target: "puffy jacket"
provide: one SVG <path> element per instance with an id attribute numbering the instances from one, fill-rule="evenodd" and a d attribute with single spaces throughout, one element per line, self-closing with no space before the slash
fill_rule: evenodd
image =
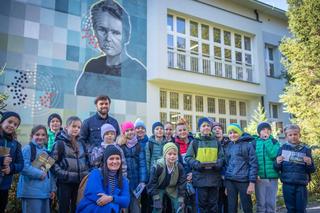
<path id="1" fill-rule="evenodd" d="M 163 153 L 163 147 L 166 142 L 165 138 L 164 136 L 160 142 L 158 142 L 155 140 L 155 136 L 151 136 L 146 146 L 146 157 L 147 171 L 149 175 L 152 166 L 156 164 L 156 161 L 162 157 Z"/>
<path id="2" fill-rule="evenodd" d="M 130 148 L 126 145 L 122 145 L 121 148 L 123 151 L 127 164 L 127 177 L 129 180 L 129 185 L 131 190 L 135 190 L 139 183 L 143 182 L 146 183 L 147 179 L 146 163 L 145 152 L 140 144 L 137 143 L 136 145 Z"/>
<path id="3" fill-rule="evenodd" d="M 0 135 L 0 146 L 2 147 L 6 147 L 10 148 L 10 156 L 12 159 L 12 161 L 9 166 L 10 166 L 10 173 L 7 175 L 2 176 L 2 174 L 0 174 L 0 190 L 7 190 L 10 188 L 12 181 L 12 177 L 13 175 L 22 171 L 24 164 L 21 148 L 21 144 L 18 141 L 9 139 L 4 136 Z M 0 157 L 0 165 L 4 165 L 3 164 L 4 157 Z"/>
<path id="4" fill-rule="evenodd" d="M 120 131 L 119 126 L 117 120 L 112 117 L 108 115 L 105 119 L 101 117 L 97 112 L 96 114 L 83 121 L 82 128 L 81 126 L 80 136 L 79 140 L 83 143 L 85 143 L 88 151 L 90 154 L 94 147 L 100 146 L 101 140 L 102 140 L 101 135 L 101 127 L 102 125 L 107 123 L 112 125 L 116 130 L 117 137 L 120 133 Z"/>
<path id="5" fill-rule="evenodd" d="M 277 156 L 279 156 L 283 155 L 283 151 L 291 152 L 291 156 L 287 156 L 288 158 L 289 159 L 285 160 L 279 164 L 277 164 L 276 160 L 274 163 L 274 168 L 278 171 L 280 172 L 280 178 L 283 183 L 306 185 L 307 185 L 310 180 L 310 174 L 316 171 L 314 164 L 312 157 L 312 153 L 310 148 L 304 145 L 300 145 L 294 146 L 290 144 L 286 143 L 279 149 Z M 304 156 L 311 157 L 312 161 L 311 165 L 307 165 L 303 160 L 302 157 Z"/>
<path id="6" fill-rule="evenodd" d="M 257 178 L 258 168 L 258 164 L 256 155 L 254 147 L 251 142 L 255 139 L 245 132 L 236 142 L 235 142 L 230 142 L 225 149 L 226 155 L 225 157 L 226 163 L 225 180 L 231 180 L 241 182 L 251 182 L 255 183 Z"/>
<path id="7" fill-rule="evenodd" d="M 220 141 L 217 139 L 220 143 L 225 157 L 226 154 L 225 153 L 226 148 L 230 142 L 231 142 L 229 138 L 225 136 L 224 135 L 221 141 Z M 224 164 L 221 170 L 221 175 L 223 175 L 224 177 L 225 173 L 225 168 L 226 170 L 225 164 L 225 160 L 224 158 L 223 164 Z"/>
<path id="8" fill-rule="evenodd" d="M 220 171 L 223 165 L 223 152 L 220 143 L 216 139 L 214 135 L 207 136 L 200 136 L 196 137 L 188 148 L 187 153 L 185 157 L 185 160 L 189 166 L 192 170 L 192 182 L 195 187 L 206 187 L 219 186 L 221 179 Z"/>
<path id="9" fill-rule="evenodd" d="M 40 179 L 43 173 L 39 168 L 33 167 L 30 161 L 31 157 L 31 148 L 29 144 L 23 148 L 22 152 L 24 160 L 24 167 L 19 178 L 17 193 L 17 198 L 22 198 L 47 199 L 50 198 L 50 193 L 56 191 L 56 185 L 52 173 L 48 172 L 46 177 L 44 180 Z M 35 160 L 42 152 L 46 152 L 45 147 L 39 145 L 32 141 L 36 148 L 36 155 Z"/>
<path id="10" fill-rule="evenodd" d="M 57 179 L 57 183 L 80 183 L 83 177 L 87 175 L 89 171 L 89 162 L 85 146 L 78 140 L 77 143 L 78 151 L 73 148 L 71 144 L 71 140 L 69 135 L 63 130 L 56 137 L 56 142 L 54 145 L 52 155 L 56 161 L 52 168 L 55 175 Z M 63 156 L 59 156 L 59 143 L 63 143 L 64 150 L 60 150 L 61 155 Z"/>
<path id="11" fill-rule="evenodd" d="M 256 154 L 258 161 L 258 176 L 262 179 L 274 179 L 278 178 L 278 174 L 275 170 L 273 166 L 275 160 L 278 153 L 278 151 L 280 147 L 280 143 L 271 136 L 267 139 L 262 139 L 259 137 L 255 137 L 255 142 Z"/>
<path id="12" fill-rule="evenodd" d="M 145 136 L 142 138 L 138 138 L 138 143 L 143 147 L 141 148 L 145 150 L 147 143 L 149 139 L 147 135 L 143 135 Z"/>

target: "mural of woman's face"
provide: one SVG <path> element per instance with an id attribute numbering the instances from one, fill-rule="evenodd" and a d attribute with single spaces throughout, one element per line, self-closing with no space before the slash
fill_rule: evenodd
<path id="1" fill-rule="evenodd" d="M 98 40 L 99 46 L 102 51 L 108 56 L 115 56 L 119 55 L 122 51 L 122 24 L 121 20 L 118 19 L 113 16 L 108 12 L 100 12 L 95 19 L 96 24 L 95 25 L 95 34 Z"/>

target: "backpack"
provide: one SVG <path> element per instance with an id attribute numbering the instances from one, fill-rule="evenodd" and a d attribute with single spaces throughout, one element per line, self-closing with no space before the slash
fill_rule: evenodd
<path id="1" fill-rule="evenodd" d="M 84 195 L 84 191 L 86 187 L 89 175 L 88 173 L 81 181 L 79 185 L 77 196 L 77 200 L 76 203 L 78 204 L 80 202 Z"/>
<path id="2" fill-rule="evenodd" d="M 36 145 L 35 145 L 31 142 L 29 143 L 30 147 L 30 151 L 31 153 L 30 158 L 30 162 L 33 162 L 35 160 L 36 156 Z"/>

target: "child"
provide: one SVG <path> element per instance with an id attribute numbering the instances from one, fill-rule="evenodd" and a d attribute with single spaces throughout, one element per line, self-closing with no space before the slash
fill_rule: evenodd
<path id="1" fill-rule="evenodd" d="M 67 119 L 66 128 L 59 133 L 56 138 L 56 142 L 53 148 L 53 157 L 56 161 L 53 166 L 53 170 L 57 180 L 58 194 L 59 212 L 75 212 L 78 188 L 81 181 L 83 177 L 87 176 L 89 169 L 89 163 L 86 149 L 85 145 L 78 141 L 81 125 L 81 119 L 75 116 L 72 116 Z"/>
<path id="2" fill-rule="evenodd" d="M 106 146 L 103 156 L 103 164 L 100 169 L 94 169 L 90 172 L 84 193 L 84 197 L 80 202 L 77 207 L 77 213 L 86 213 L 90 212 L 101 213 L 109 213 L 113 212 L 115 213 L 119 213 L 122 208 L 128 208 L 130 200 L 129 188 L 129 184 L 127 178 L 122 175 L 121 162 L 121 154 L 118 148 L 113 145 Z"/>
<path id="3" fill-rule="evenodd" d="M 147 172 L 149 175 L 152 166 L 156 163 L 156 161 L 162 157 L 162 149 L 165 143 L 167 142 L 164 136 L 163 125 L 161 122 L 155 122 L 152 126 L 152 132 L 154 134 L 150 137 L 146 147 L 146 158 L 147 168 Z"/>
<path id="4" fill-rule="evenodd" d="M 203 213 L 208 212 L 218 212 L 218 190 L 220 185 L 221 179 L 220 171 L 223 164 L 223 152 L 220 143 L 216 140 L 215 136 L 211 132 L 211 127 L 209 119 L 207 117 L 203 117 L 198 120 L 198 128 L 200 129 L 200 133 L 199 137 L 194 140 L 188 148 L 185 158 L 186 161 L 192 170 L 192 179 L 193 185 L 196 189 L 197 193 L 197 198 L 196 202 L 198 206 L 198 210 Z"/>
<path id="5" fill-rule="evenodd" d="M 227 132 L 231 141 L 228 145 L 225 151 L 226 156 L 225 157 L 226 164 L 225 179 L 225 184 L 228 200 L 228 212 L 237 212 L 238 206 L 238 195 L 240 195 L 241 206 L 242 206 L 244 213 L 252 213 L 252 203 L 251 196 L 254 192 L 256 179 L 257 179 L 257 171 L 258 169 L 257 160 L 254 148 L 251 142 L 254 138 L 248 134 L 243 132 L 242 128 L 236 123 L 230 123 L 227 128 Z"/>
<path id="6" fill-rule="evenodd" d="M 22 210 L 24 213 L 28 212 L 33 213 L 50 213 L 50 209 L 49 200 L 55 197 L 56 186 L 53 177 L 50 172 L 47 173 L 39 168 L 33 167 L 31 163 L 38 158 L 41 153 L 46 152 L 45 146 L 44 145 L 48 137 L 46 127 L 42 125 L 38 125 L 32 128 L 30 138 L 31 136 L 31 142 L 27 145 L 22 150 L 24 161 L 24 167 L 19 178 L 17 193 L 17 197 L 22 200 Z M 31 146 L 34 146 L 35 150 L 34 157 L 33 155 Z"/>
<path id="7" fill-rule="evenodd" d="M 305 145 L 302 144 L 300 140 L 300 126 L 293 124 L 289 124 L 284 130 L 286 137 L 287 141 L 279 150 L 274 167 L 278 171 L 280 172 L 280 178 L 283 184 L 283 195 L 286 207 L 289 213 L 293 212 L 302 213 L 306 212 L 307 200 L 307 185 L 310 180 L 310 174 L 315 172 L 315 168 L 314 163 L 312 157 L 311 149 Z"/>
<path id="8" fill-rule="evenodd" d="M 11 186 L 13 174 L 19 173 L 23 168 L 23 163 L 24 165 L 23 158 L 21 149 L 21 145 L 16 139 L 16 130 L 19 126 L 21 122 L 20 116 L 17 113 L 10 111 L 1 113 L 0 128 L 0 212 L 4 212 L 8 201 L 8 193 Z"/>
<path id="9" fill-rule="evenodd" d="M 120 146 L 124 153 L 127 162 L 127 166 L 128 170 L 127 169 L 128 176 L 131 199 L 130 198 L 129 212 L 136 213 L 141 212 L 140 205 L 140 200 L 132 193 L 140 184 L 140 187 L 144 187 L 147 179 L 146 168 L 146 162 L 144 150 L 143 150 L 141 145 L 139 144 L 135 134 L 134 125 L 132 122 L 125 122 L 121 124 L 121 131 L 122 133 L 120 141 L 119 139 Z"/>
<path id="10" fill-rule="evenodd" d="M 105 149 L 108 145 L 113 145 L 117 147 L 120 151 L 121 152 L 122 168 L 122 174 L 127 177 L 127 166 L 125 157 L 123 152 L 119 145 L 115 142 L 116 132 L 115 128 L 110 124 L 107 123 L 101 126 L 101 137 L 102 139 L 101 146 L 97 147 L 94 147 L 90 156 L 90 163 L 92 167 L 100 168 L 100 164 L 102 163 L 103 157 L 103 153 Z"/>
<path id="11" fill-rule="evenodd" d="M 137 119 L 134 124 L 134 126 L 136 133 L 139 144 L 141 145 L 144 150 L 145 150 L 146 145 L 148 141 L 148 136 L 146 134 L 146 127 L 144 123 L 141 119 Z"/>
<path id="12" fill-rule="evenodd" d="M 256 137 L 254 143 L 256 150 L 256 154 L 258 161 L 258 179 L 255 185 L 256 196 L 257 202 L 257 213 L 276 213 L 276 199 L 278 188 L 278 173 L 274 170 L 273 165 L 275 161 L 280 146 L 279 142 L 272 137 L 271 132 L 271 128 L 270 124 L 266 122 L 263 122 L 258 125 L 257 130 L 259 137 Z"/>
<path id="13" fill-rule="evenodd" d="M 171 122 L 166 122 L 164 126 L 165 133 L 165 137 L 167 142 L 174 142 L 174 138 L 173 136 L 174 132 L 173 125 Z"/>
<path id="14" fill-rule="evenodd" d="M 48 127 L 49 127 L 47 131 L 48 137 L 47 149 L 50 153 L 52 150 L 52 148 L 54 144 L 56 135 L 61 129 L 62 124 L 62 120 L 59 114 L 55 113 L 52 113 L 48 118 Z"/>
<path id="15" fill-rule="evenodd" d="M 179 208 L 184 208 L 185 182 L 185 177 L 182 165 L 177 161 L 178 157 L 178 148 L 173 142 L 169 142 L 164 145 L 163 150 L 163 158 L 157 160 L 156 164 L 152 166 L 152 168 L 148 185 L 148 193 L 152 196 L 153 200 L 153 213 L 162 212 L 163 204 L 162 204 L 164 193 L 170 198 L 175 213 Z"/>

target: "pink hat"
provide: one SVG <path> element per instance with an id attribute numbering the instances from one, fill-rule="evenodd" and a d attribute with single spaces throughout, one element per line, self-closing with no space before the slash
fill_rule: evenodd
<path id="1" fill-rule="evenodd" d="M 134 123 L 130 121 L 125 121 L 127 122 L 123 122 L 121 125 L 121 131 L 123 135 L 127 129 L 134 129 Z"/>

